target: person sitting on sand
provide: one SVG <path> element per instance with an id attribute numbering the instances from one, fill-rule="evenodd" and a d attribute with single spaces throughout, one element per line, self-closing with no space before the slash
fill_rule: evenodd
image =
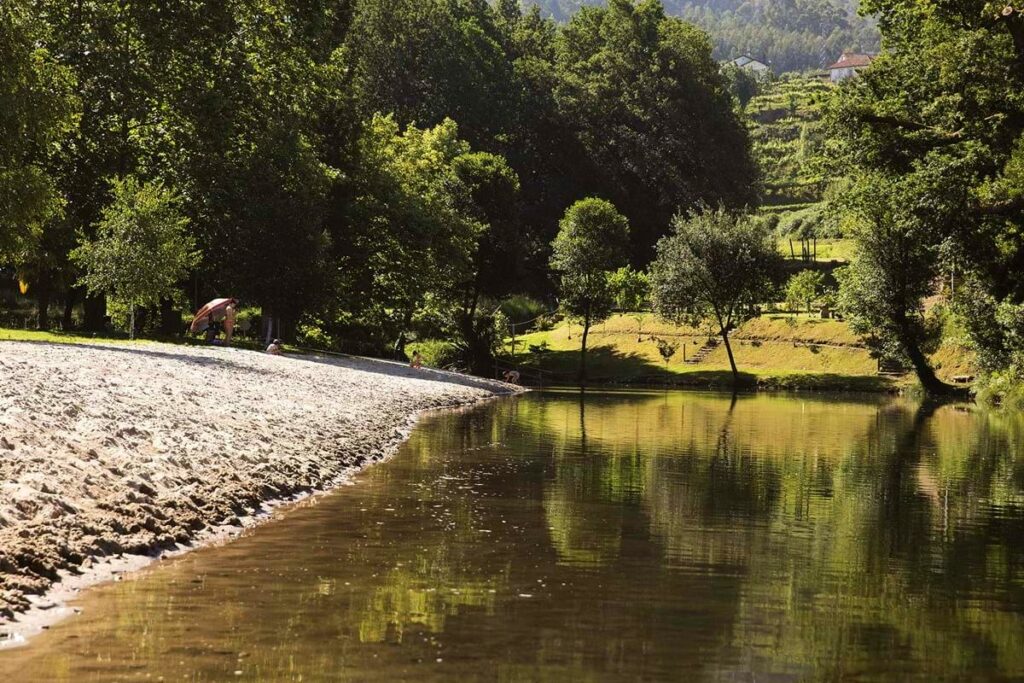
<path id="1" fill-rule="evenodd" d="M 266 348 L 266 353 L 274 355 L 283 355 L 282 340 L 278 339 L 274 339 L 270 345 Z"/>
<path id="2" fill-rule="evenodd" d="M 414 353 L 410 362 L 410 367 L 418 369 L 422 367 L 422 356 L 418 350 L 414 352 Z"/>

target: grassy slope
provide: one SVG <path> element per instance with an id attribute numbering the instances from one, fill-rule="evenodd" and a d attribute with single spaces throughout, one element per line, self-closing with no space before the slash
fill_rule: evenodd
<path id="1" fill-rule="evenodd" d="M 750 321 L 734 332 L 732 345 L 737 364 L 746 384 L 770 388 L 847 389 L 877 391 L 897 389 L 909 380 L 894 381 L 876 375 L 876 362 L 845 323 L 802 316 L 767 316 Z M 590 335 L 588 361 L 589 376 L 596 382 L 672 383 L 708 386 L 724 386 L 730 382 L 728 356 L 721 345 L 697 365 L 684 364 L 684 357 L 691 358 L 709 337 L 709 330 L 673 326 L 648 313 L 639 327 L 637 315 L 617 315 L 593 329 Z M 578 366 L 581 326 L 574 324 L 563 324 L 554 329 L 517 338 L 516 361 L 529 372 L 540 369 L 547 375 L 545 381 L 554 383 L 571 381 Z M 969 358 L 961 351 L 945 347 L 936 357 L 944 363 L 939 375 L 968 374 L 962 370 L 969 366 Z M 675 353 L 666 363 L 660 355 L 654 338 L 661 338 L 679 345 Z M 549 351 L 542 354 L 531 352 L 528 347 L 547 343 Z"/>

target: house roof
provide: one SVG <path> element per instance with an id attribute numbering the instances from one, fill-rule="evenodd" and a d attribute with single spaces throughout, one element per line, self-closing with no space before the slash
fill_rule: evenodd
<path id="1" fill-rule="evenodd" d="M 764 66 L 768 66 L 763 61 L 752 58 L 748 55 L 742 55 L 736 58 L 731 61 L 731 63 L 739 67 L 742 67 L 753 63 L 760 64 Z"/>
<path id="2" fill-rule="evenodd" d="M 868 66 L 874 58 L 875 55 L 859 53 L 845 53 L 844 51 L 837 62 L 827 67 L 828 70 L 852 68 L 860 68 Z"/>

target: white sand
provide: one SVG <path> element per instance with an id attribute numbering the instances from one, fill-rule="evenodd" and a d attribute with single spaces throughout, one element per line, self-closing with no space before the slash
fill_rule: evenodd
<path id="1" fill-rule="evenodd" d="M 414 370 L 401 365 L 355 359 L 276 357 L 249 351 L 150 344 L 127 346 L 82 346 L 2 342 L 0 346 L 0 622 L 30 607 L 30 596 L 43 594 L 68 571 L 88 568 L 97 558 L 128 554 L 152 554 L 191 541 L 216 525 L 237 524 L 269 501 L 335 486 L 359 467 L 390 454 L 406 434 L 417 412 L 460 405 L 512 391 L 509 385 L 429 370 Z"/>

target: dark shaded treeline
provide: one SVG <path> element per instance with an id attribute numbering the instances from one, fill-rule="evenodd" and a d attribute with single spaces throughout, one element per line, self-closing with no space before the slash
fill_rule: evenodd
<path id="1" fill-rule="evenodd" d="M 178 194 L 203 258 L 179 301 L 161 306 L 167 331 L 180 326 L 177 310 L 213 294 L 234 295 L 276 320 L 289 335 L 299 331 L 327 344 L 358 338 L 366 348 L 382 349 L 425 313 L 455 334 L 471 335 L 484 302 L 516 291 L 548 296 L 548 245 L 567 206 L 588 194 L 608 198 L 631 220 L 633 260 L 643 264 L 674 213 L 702 202 L 739 207 L 756 201 L 755 171 L 745 130 L 736 117 L 706 34 L 679 20 L 666 17 L 660 4 L 614 0 L 607 9 L 582 11 L 563 27 L 506 0 L 491 5 L 481 0 L 239 0 L 227 3 L 198 0 L 18 0 L 0 9 L 0 28 L 16 49 L 4 63 L 4 131 L 36 131 L 36 137 L 16 151 L 5 134 L 0 177 L 29 167 L 41 180 L 34 196 L 0 183 L 2 261 L 11 264 L 39 302 L 44 326 L 48 305 L 63 300 L 70 323 L 74 306 L 84 300 L 84 327 L 102 327 L 105 301 L 84 296 L 67 253 L 90 234 L 111 196 L 111 179 L 130 175 L 164 184 Z"/>

